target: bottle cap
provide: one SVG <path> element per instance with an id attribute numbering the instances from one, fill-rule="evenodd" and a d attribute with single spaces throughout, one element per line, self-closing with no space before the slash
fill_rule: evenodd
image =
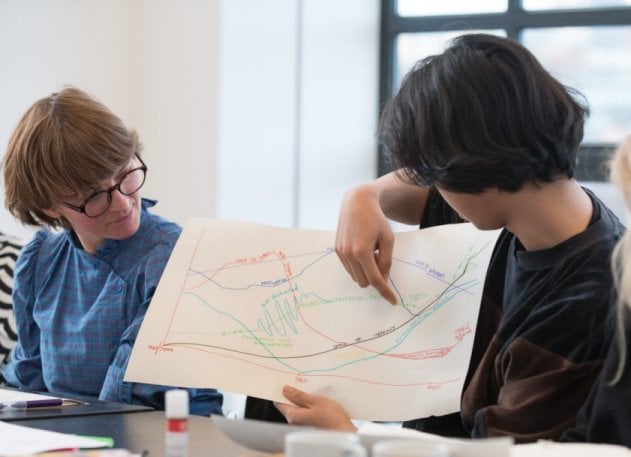
<path id="1" fill-rule="evenodd" d="M 165 393 L 165 412 L 167 418 L 186 418 L 189 414 L 189 398 L 188 391 L 183 389 L 173 389 L 175 390 L 170 390 Z"/>

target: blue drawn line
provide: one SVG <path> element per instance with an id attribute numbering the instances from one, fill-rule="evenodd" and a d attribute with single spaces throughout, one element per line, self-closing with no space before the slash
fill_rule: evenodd
<path id="1" fill-rule="evenodd" d="M 401 345 L 418 325 L 440 309 L 457 295 L 478 284 L 477 281 L 469 281 L 461 285 L 455 285 L 456 281 L 461 278 L 468 271 L 468 267 L 472 260 L 484 250 L 489 243 L 486 243 L 481 249 L 465 260 L 464 266 L 457 278 L 434 300 L 411 318 L 391 331 L 353 343 L 346 343 L 340 347 L 334 347 L 317 353 L 280 357 L 275 355 L 254 332 L 266 328 L 259 318 L 257 328 L 253 331 L 232 315 L 215 308 L 202 297 L 197 294 L 189 292 L 181 292 L 197 298 L 214 311 L 230 318 L 246 331 L 269 355 L 279 363 L 294 371 L 304 374 L 327 372 L 375 358 L 387 354 Z M 372 355 L 349 361 L 330 368 L 322 369 L 300 370 L 288 364 L 283 360 L 312 357 L 348 347 L 365 343 L 386 336 L 410 323 L 410 327 L 395 340 L 395 344 L 386 350 L 377 352 Z M 204 347 L 210 347 L 250 356 L 259 357 L 264 357 L 259 354 L 255 354 L 244 351 L 213 345 L 185 342 L 172 342 L 164 344 L 165 346 L 186 345 L 193 344 Z M 283 313 L 281 307 L 277 305 L 276 309 L 282 321 L 289 323 L 291 319 L 298 320 L 298 302 L 293 310 L 286 299 L 284 307 L 288 310 L 289 318 Z M 265 316 L 270 332 L 265 331 L 270 337 L 272 325 L 278 330 L 267 309 Z M 330 251 L 303 268 L 299 274 L 293 277 L 299 277 L 311 266 L 331 253 Z M 257 285 L 251 284 L 247 288 L 233 289 L 223 288 L 229 290 L 245 290 Z M 410 265 L 425 271 L 417 265 L 406 262 Z M 223 287 L 209 278 L 207 278 L 219 287 Z M 301 293 L 301 302 L 307 295 Z M 297 333 L 297 328 L 292 326 L 294 333 Z M 312 294 L 319 298 L 316 294 Z M 410 312 L 409 308 L 405 308 Z"/>
<path id="2" fill-rule="evenodd" d="M 288 278 L 283 277 L 255 284 L 249 284 L 244 287 L 226 287 L 221 285 L 210 276 L 203 272 L 189 269 L 194 273 L 207 279 L 207 280 L 223 290 L 240 291 L 248 290 L 255 287 L 276 287 L 302 276 L 306 270 L 312 267 L 312 266 L 328 256 L 331 255 L 332 251 L 328 251 L 307 264 L 296 274 Z M 225 270 L 237 267 L 251 266 L 254 264 L 240 264 L 224 268 Z M 272 262 L 279 263 L 278 258 L 273 260 L 269 260 L 258 262 L 256 263 L 263 263 Z M 299 256 L 293 256 L 292 258 L 316 254 L 314 253 L 310 254 L 306 254 Z M 216 269 L 214 270 L 207 270 L 214 272 L 224 270 L 222 269 Z"/>
<path id="3" fill-rule="evenodd" d="M 193 269 L 190 270 L 198 274 L 205 276 L 208 274 L 212 274 L 224 270 L 228 270 L 236 268 L 240 268 L 244 266 L 250 266 L 255 264 L 276 263 L 278 262 L 278 258 L 271 258 L 263 260 L 257 260 L 253 262 L 247 262 L 230 264 L 226 266 L 202 271 L 198 271 Z M 324 257 L 335 252 L 333 248 L 327 248 L 326 251 L 317 251 L 306 253 L 296 254 L 289 256 L 284 257 L 287 259 L 294 259 L 303 257 L 307 257 L 315 255 L 321 255 L 321 257 Z M 275 250 L 271 250 L 268 252 L 276 252 Z"/>
<path id="4" fill-rule="evenodd" d="M 457 295 L 463 292 L 463 287 L 451 287 L 451 296 L 441 293 L 441 300 L 426 308 L 412 318 L 398 326 L 392 331 L 379 336 L 363 339 L 355 343 L 350 343 L 340 347 L 334 347 L 321 351 L 309 354 L 289 356 L 277 356 L 256 334 L 262 327 L 262 321 L 257 319 L 258 324 L 256 329 L 251 330 L 242 322 L 231 314 L 217 309 L 198 294 L 188 292 L 183 294 L 192 296 L 198 299 L 212 310 L 229 318 L 251 336 L 270 357 L 217 345 L 183 342 L 173 342 L 165 343 L 164 346 L 195 345 L 224 350 L 235 353 L 261 358 L 271 358 L 291 370 L 303 374 L 309 374 L 334 371 L 341 368 L 376 358 L 389 353 L 405 342 L 414 329 L 450 301 Z M 285 360 L 310 358 L 336 351 L 382 338 L 408 325 L 412 328 L 406 329 L 405 334 L 398 337 L 393 345 L 386 349 L 367 356 L 341 363 L 328 368 L 302 370 L 286 362 Z M 298 304 L 293 310 L 285 298 L 286 309 L 293 312 L 293 319 L 298 320 Z M 302 293 L 300 299 L 300 303 L 312 295 L 317 297 L 316 293 Z M 288 321 L 287 317 L 281 313 L 283 321 Z"/>
<path id="5" fill-rule="evenodd" d="M 239 326 L 243 328 L 261 347 L 264 350 L 269 354 L 269 356 L 292 371 L 297 371 L 295 367 L 293 367 L 274 354 L 260 338 L 242 322 L 233 315 L 216 308 L 209 303 L 202 297 L 195 293 L 187 292 L 183 292 L 183 295 L 189 295 L 197 298 L 208 307 L 217 313 L 225 316 L 234 321 Z M 251 356 L 263 357 L 262 356 L 244 351 L 213 345 L 194 343 L 195 345 L 225 350 L 235 353 Z M 189 345 L 193 343 L 179 343 L 171 343 L 163 344 L 166 346 Z M 257 329 L 254 331 L 258 331 L 258 327 Z"/>
<path id="6" fill-rule="evenodd" d="M 276 355 L 254 332 L 258 331 L 258 328 L 253 331 L 232 315 L 219 310 L 205 301 L 201 296 L 193 293 L 185 293 L 197 298 L 214 311 L 218 313 L 226 316 L 233 320 L 249 334 L 269 356 L 269 357 L 249 352 L 217 345 L 204 344 L 185 342 L 181 343 L 177 342 L 172 342 L 164 344 L 164 346 L 193 345 L 223 350 L 238 354 L 260 358 L 268 358 L 273 359 L 282 365 L 294 372 L 304 374 L 309 374 L 335 371 L 341 368 L 376 358 L 386 354 L 405 342 L 405 337 L 389 348 L 361 358 L 343 362 L 328 368 L 302 370 L 285 361 L 285 360 L 311 358 L 346 348 L 352 344 L 339 348 L 330 348 L 316 353 L 281 357 Z M 440 307 L 431 309 L 429 312 L 425 312 L 421 315 L 414 318 L 417 319 L 419 324 L 439 309 L 449 300 L 447 298 Z M 389 335 L 392 331 L 378 337 L 369 338 L 355 344 L 365 343 Z"/>

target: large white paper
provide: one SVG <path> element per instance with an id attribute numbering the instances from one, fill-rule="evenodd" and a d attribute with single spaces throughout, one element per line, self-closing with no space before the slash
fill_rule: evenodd
<path id="1" fill-rule="evenodd" d="M 280 389 L 288 383 L 306 391 L 328 396 L 341 403 L 352 417 L 371 420 L 399 420 L 457 411 L 471 351 L 486 268 L 499 231 L 479 231 L 468 223 L 397 233 L 390 282 L 400 301 L 395 307 L 381 298 L 373 288 L 361 288 L 352 280 L 333 251 L 334 232 L 283 228 L 195 217 L 187 223 L 164 272 L 139 333 L 125 377 L 129 381 L 193 387 L 212 387 L 278 401 L 285 401 Z"/>

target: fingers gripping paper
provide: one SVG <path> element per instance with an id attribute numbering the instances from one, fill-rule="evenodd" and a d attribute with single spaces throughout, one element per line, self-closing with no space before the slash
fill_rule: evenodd
<path id="1" fill-rule="evenodd" d="M 281 390 L 285 383 L 338 401 L 352 417 L 370 420 L 401 420 L 448 413 L 459 409 L 459 400 L 470 357 L 485 275 L 498 231 L 479 231 L 470 224 L 457 224 L 397 233 L 389 283 L 399 298 L 396 307 L 383 300 L 372 287 L 362 288 L 352 281 L 334 252 L 334 232 L 284 228 L 195 217 L 187 223 L 164 272 L 139 333 L 125 376 L 126 381 L 192 387 L 211 387 L 284 402 Z"/>

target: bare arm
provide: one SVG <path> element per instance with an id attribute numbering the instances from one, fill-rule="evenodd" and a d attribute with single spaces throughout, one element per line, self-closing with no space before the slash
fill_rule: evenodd
<path id="1" fill-rule="evenodd" d="M 394 234 L 389 224 L 388 219 L 402 223 L 414 225 L 419 223 L 429 193 L 428 189 L 404 182 L 393 172 L 374 181 L 356 187 L 348 191 L 343 199 L 338 222 L 336 237 L 336 252 L 345 268 L 354 280 L 362 287 L 373 286 L 388 302 L 396 304 L 396 295 L 388 285 L 388 278 L 392 261 L 392 251 L 394 243 Z"/>

